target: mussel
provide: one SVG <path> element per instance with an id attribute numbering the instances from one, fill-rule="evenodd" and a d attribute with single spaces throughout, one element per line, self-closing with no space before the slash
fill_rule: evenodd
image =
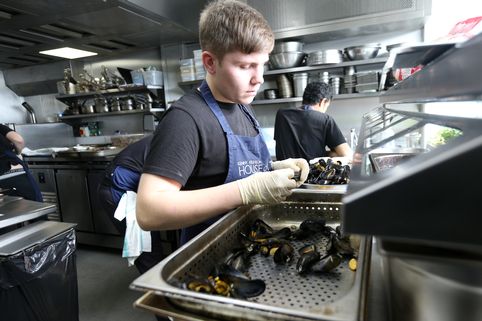
<path id="1" fill-rule="evenodd" d="M 249 257 L 251 253 L 245 248 L 238 248 L 228 253 L 223 261 L 223 263 L 227 265 L 232 267 L 234 269 L 243 272 L 247 271 L 249 267 Z"/>
<path id="2" fill-rule="evenodd" d="M 311 266 L 311 271 L 323 273 L 332 271 L 335 268 L 342 262 L 342 258 L 340 255 L 336 254 L 331 254 L 322 258 L 322 259 L 315 263 Z"/>
<path id="3" fill-rule="evenodd" d="M 273 229 L 266 223 L 262 220 L 261 219 L 257 219 L 253 224 L 249 233 L 249 237 L 252 239 L 257 239 L 269 237 L 274 233 Z"/>
<path id="4" fill-rule="evenodd" d="M 281 247 L 284 242 L 281 240 L 276 239 L 272 238 L 273 239 L 267 239 L 260 243 L 260 246 L 259 251 L 262 255 L 266 256 L 273 255 L 279 247 Z"/>
<path id="5" fill-rule="evenodd" d="M 250 280 L 245 278 L 240 278 L 236 276 L 225 274 L 218 275 L 218 279 L 223 281 L 229 284 L 229 293 L 231 297 L 237 298 L 244 299 L 261 295 L 265 290 L 266 286 L 264 281 L 259 279 Z"/>
<path id="6" fill-rule="evenodd" d="M 203 293 L 207 293 L 209 294 L 214 293 L 214 289 L 213 285 L 209 280 L 201 279 L 192 279 L 186 283 L 186 288 L 193 291 Z"/>
<path id="7" fill-rule="evenodd" d="M 314 251 L 312 252 L 308 252 L 301 255 L 297 262 L 296 269 L 296 270 L 299 274 L 303 274 L 310 270 L 312 265 L 316 263 L 320 258 L 320 256 L 318 252 Z"/>
<path id="8" fill-rule="evenodd" d="M 317 218 L 315 219 L 308 219 L 303 221 L 300 225 L 298 229 L 292 233 L 292 238 L 299 240 L 302 240 L 308 237 L 313 235 L 315 233 L 323 231 L 324 228 L 326 224 L 326 221 L 322 218 Z"/>
<path id="9" fill-rule="evenodd" d="M 292 245 L 287 242 L 284 242 L 275 252 L 273 258 L 274 262 L 278 264 L 285 264 L 289 263 L 293 259 L 295 250 L 294 249 Z"/>

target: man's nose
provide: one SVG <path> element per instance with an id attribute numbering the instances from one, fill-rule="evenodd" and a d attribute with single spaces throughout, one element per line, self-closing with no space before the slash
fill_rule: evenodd
<path id="1" fill-rule="evenodd" d="M 255 84 L 263 84 L 264 82 L 264 76 L 263 78 L 264 70 L 264 66 L 259 66 L 257 67 L 256 67 L 253 75 L 252 82 Z"/>

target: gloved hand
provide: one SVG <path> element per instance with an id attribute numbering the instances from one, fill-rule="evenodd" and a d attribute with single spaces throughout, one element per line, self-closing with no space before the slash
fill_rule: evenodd
<path id="1" fill-rule="evenodd" d="M 285 200 L 287 196 L 291 195 L 291 190 L 297 187 L 295 180 L 292 179 L 294 175 L 294 171 L 288 167 L 284 169 L 276 170 L 268 172 L 259 172 L 243 179 L 237 180 L 239 190 L 241 195 L 242 201 L 244 205 L 253 204 L 261 204 L 265 203 L 272 204 Z"/>
<path id="2" fill-rule="evenodd" d="M 290 168 L 294 170 L 296 174 L 296 172 L 300 172 L 300 177 L 297 181 L 297 187 L 301 186 L 306 180 L 308 176 L 309 172 L 309 165 L 307 161 L 305 159 L 301 158 L 291 159 L 293 158 L 289 158 L 284 160 L 272 162 L 272 166 L 273 170 L 276 170 L 286 168 Z"/>

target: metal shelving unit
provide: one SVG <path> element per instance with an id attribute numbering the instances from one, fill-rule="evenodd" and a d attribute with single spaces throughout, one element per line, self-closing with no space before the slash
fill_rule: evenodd
<path id="1" fill-rule="evenodd" d="M 61 115 L 58 117 L 62 120 L 80 119 L 83 118 L 104 117 L 113 116 L 125 115 L 138 114 L 152 114 L 161 113 L 165 111 L 165 109 L 163 108 L 150 108 L 152 109 L 136 110 L 130 110 L 114 112 L 98 113 L 87 114 L 65 115 Z"/>
<path id="2" fill-rule="evenodd" d="M 440 110 L 468 102 L 480 106 L 482 95 L 480 53 L 482 49 L 482 34 L 446 51 L 419 71 L 392 87 L 379 98 L 384 105 L 364 117 L 356 152 L 359 157 L 351 172 L 351 181 L 344 199 L 344 230 L 349 233 L 372 235 L 397 241 L 466 250 L 470 249 L 482 253 L 480 202 L 479 183 L 482 178 L 482 169 L 480 162 L 482 151 L 482 119 L 476 116 L 469 118 L 424 113 L 423 104 L 436 103 Z M 366 174 L 368 170 L 365 160 L 370 153 L 389 152 L 406 152 L 413 147 L 418 148 L 417 155 L 389 170 L 373 174 Z M 441 145 L 428 144 L 424 136 L 430 131 L 419 131 L 426 125 L 435 125 L 458 130 L 462 133 Z M 388 144 L 404 137 L 409 138 L 412 133 L 421 135 L 416 145 L 404 139 L 406 145 Z"/>
<path id="3" fill-rule="evenodd" d="M 383 64 L 387 61 L 388 57 L 383 57 L 379 58 L 369 59 L 363 60 L 345 61 L 345 62 L 334 64 L 327 64 L 312 66 L 305 66 L 283 69 L 278 69 L 266 71 L 264 74 L 265 76 L 282 74 L 289 73 L 308 72 L 313 71 L 333 69 L 342 68 L 352 66 L 358 66 L 376 64 Z"/>
<path id="4" fill-rule="evenodd" d="M 368 65 L 385 64 L 388 58 L 389 57 L 381 57 L 379 58 L 361 60 L 347 61 L 335 64 L 326 64 L 314 66 L 305 66 L 283 69 L 270 70 L 265 72 L 264 76 L 270 77 L 276 75 L 303 72 L 307 72 L 323 70 L 330 70 L 353 66 L 363 66 Z M 252 105 L 279 104 L 296 102 L 295 103 L 302 101 L 302 97 L 293 97 L 291 98 L 265 99 L 252 101 Z M 381 92 L 367 92 L 363 93 L 343 94 L 335 95 L 336 99 L 346 99 L 370 97 L 378 97 Z M 203 80 L 192 80 L 194 81 L 179 82 L 178 85 L 182 87 L 191 87 L 200 84 Z M 381 71 L 383 66 L 382 65 L 380 69 Z"/>
<path id="5" fill-rule="evenodd" d="M 297 103 L 302 101 L 302 97 L 293 97 L 291 98 L 266 99 L 255 100 L 250 104 L 253 105 L 261 105 L 269 104 L 292 103 Z M 368 92 L 364 93 L 342 94 L 336 95 L 335 94 L 334 99 L 338 100 L 343 99 L 362 98 L 369 97 L 379 97 L 381 93 L 379 92 Z"/>
<path id="6" fill-rule="evenodd" d="M 157 86 L 125 86 L 127 87 L 122 87 L 111 89 L 95 91 L 96 92 L 88 92 L 72 94 L 61 94 L 56 96 L 56 99 L 62 102 L 67 104 L 74 100 L 82 100 L 94 98 L 101 96 L 106 97 L 115 96 L 119 96 L 131 94 L 139 94 L 149 92 L 158 97 L 157 90 L 163 89 L 163 87 Z"/>

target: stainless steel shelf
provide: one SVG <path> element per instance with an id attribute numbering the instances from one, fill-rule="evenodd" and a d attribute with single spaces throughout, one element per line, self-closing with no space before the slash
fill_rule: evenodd
<path id="1" fill-rule="evenodd" d="M 360 60 L 348 61 L 340 63 L 334 64 L 327 64 L 312 66 L 305 66 L 283 69 L 269 70 L 264 73 L 264 76 L 281 74 L 288 73 L 307 72 L 312 71 L 332 69 L 341 68 L 351 66 L 355 66 L 375 64 L 383 64 L 387 61 L 388 57 L 383 57 L 379 58 L 369 59 L 364 60 Z"/>
<path id="2" fill-rule="evenodd" d="M 266 99 L 255 100 L 250 104 L 253 105 L 261 105 L 272 104 L 295 103 L 300 102 L 302 101 L 302 97 L 293 97 L 291 98 Z M 378 92 L 357 93 L 347 94 L 343 94 L 335 95 L 334 98 L 335 100 L 346 99 L 351 99 L 371 97 L 379 97 L 382 93 L 377 91 Z"/>
<path id="3" fill-rule="evenodd" d="M 381 57 L 378 58 L 362 60 L 346 61 L 341 63 L 333 64 L 327 64 L 312 66 L 305 66 L 283 69 L 269 70 L 264 72 L 264 76 L 276 75 L 281 74 L 290 73 L 305 72 L 321 70 L 326 70 L 346 67 L 351 66 L 357 66 L 375 64 L 383 64 L 387 61 L 388 57 Z M 193 81 L 179 82 L 178 85 L 181 86 L 191 86 L 196 85 L 202 82 L 202 79 Z"/>
<path id="4" fill-rule="evenodd" d="M 100 96 L 116 96 L 130 94 L 136 94 L 141 93 L 152 92 L 152 90 L 158 90 L 163 89 L 163 87 L 157 86 L 130 86 L 126 87 L 122 87 L 113 89 L 101 90 L 93 92 L 88 92 L 72 94 L 60 94 L 56 96 L 56 99 L 61 101 L 65 103 L 74 100 L 79 100 L 93 98 Z"/>
<path id="5" fill-rule="evenodd" d="M 115 116 L 120 115 L 137 114 L 141 114 L 158 113 L 163 112 L 166 110 L 163 108 L 151 108 L 153 109 L 135 110 L 130 110 L 114 112 L 98 113 L 87 114 L 67 115 L 61 116 L 63 115 L 59 115 L 60 120 L 77 119 L 83 118 L 102 117 Z"/>
<path id="6" fill-rule="evenodd" d="M 480 54 L 482 51 L 482 33 L 470 40 L 457 45 L 453 48 L 448 50 L 432 61 L 419 71 L 392 87 L 379 98 L 382 103 L 421 102 L 450 100 L 451 101 L 460 100 L 480 99 L 482 92 L 482 86 L 480 80 L 480 76 L 482 72 L 482 66 L 480 63 Z M 427 84 L 430 84 L 430 90 L 427 90 Z"/>
<path id="7" fill-rule="evenodd" d="M 200 79 L 198 80 L 189 81 L 179 82 L 178 85 L 181 86 L 192 86 L 200 84 L 203 80 L 204 79 Z"/>

